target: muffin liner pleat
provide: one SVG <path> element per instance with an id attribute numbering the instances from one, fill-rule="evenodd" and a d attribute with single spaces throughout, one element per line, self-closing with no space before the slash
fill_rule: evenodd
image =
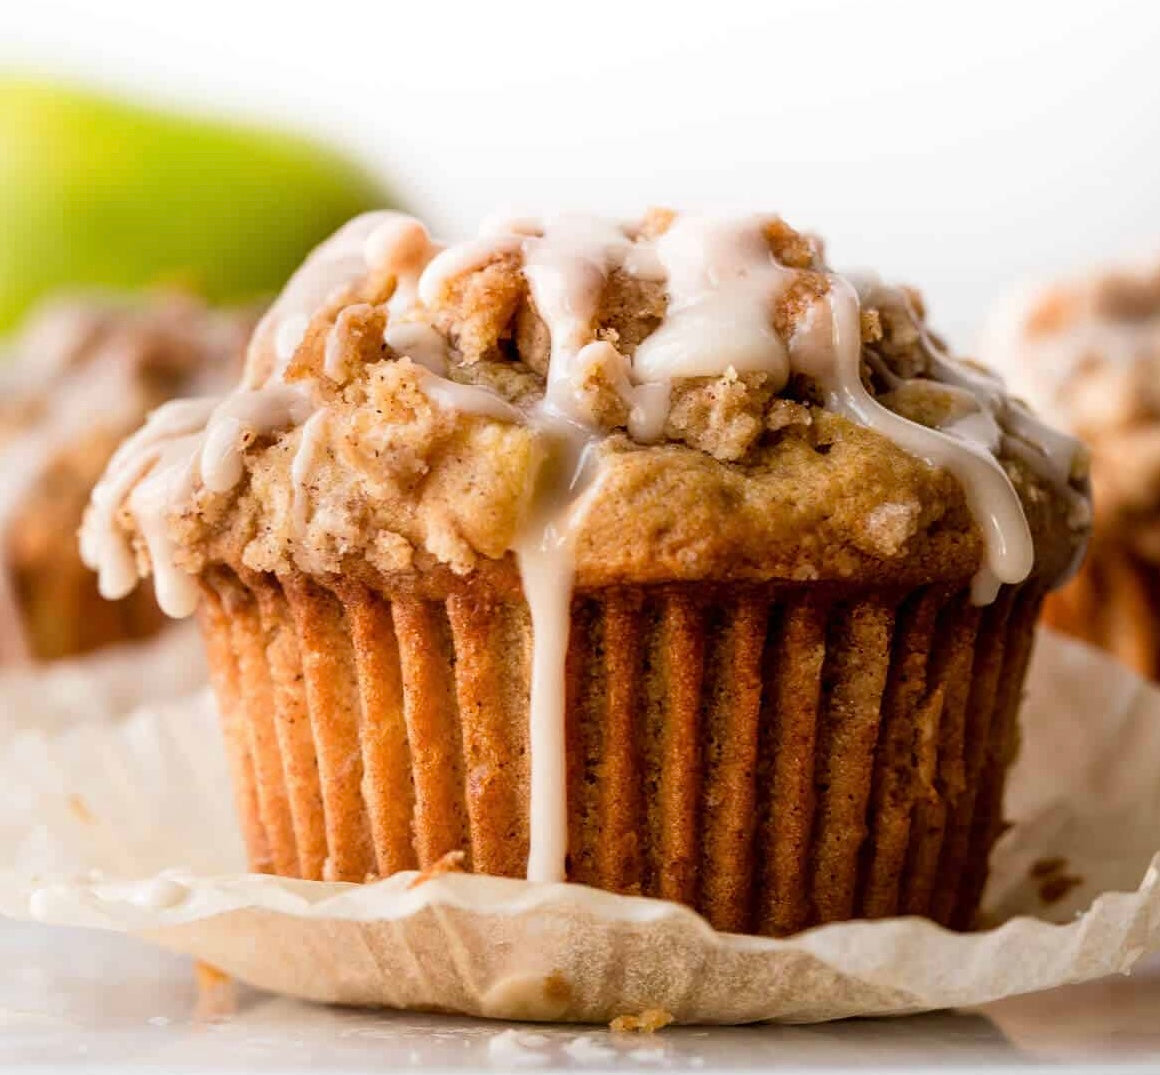
<path id="1" fill-rule="evenodd" d="M 782 935 L 830 921 L 917 913 L 963 929 L 973 924 L 1000 818 L 1004 774 L 1015 752 L 1014 723 L 1041 593 L 1032 585 L 1006 590 L 989 608 L 976 608 L 958 587 L 820 593 L 816 587 L 685 584 L 581 591 L 573 601 L 566 679 L 568 879 L 618 893 L 656 896 L 688 904 L 719 930 Z M 522 877 L 528 854 L 530 616 L 518 594 L 461 588 L 441 598 L 409 589 L 386 593 L 357 582 L 268 576 L 217 569 L 206 575 L 203 621 L 252 866 L 257 870 L 314 879 L 362 881 L 408 869 L 444 868 L 452 851 L 466 871 Z"/>

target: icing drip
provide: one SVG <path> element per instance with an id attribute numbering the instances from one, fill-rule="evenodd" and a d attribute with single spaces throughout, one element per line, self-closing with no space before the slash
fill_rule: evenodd
<path id="1" fill-rule="evenodd" d="M 529 713 L 530 765 L 530 835 L 527 880 L 549 882 L 565 880 L 567 845 L 566 719 L 565 676 L 575 572 L 574 549 L 579 527 L 594 489 L 589 440 L 575 433 L 556 442 L 546 464 L 547 489 L 515 549 L 532 624 L 533 644 Z"/>
<path id="2" fill-rule="evenodd" d="M 547 446 L 545 472 L 540 478 L 537 507 L 514 548 L 532 621 L 533 651 L 530 693 L 530 843 L 527 878 L 534 881 L 563 881 L 567 848 L 564 678 L 575 567 L 574 548 L 578 523 L 583 516 L 583 491 L 589 483 L 591 468 L 581 465 L 596 431 L 585 427 L 580 395 L 587 371 L 596 363 L 608 368 L 625 396 L 632 397 L 627 361 L 611 344 L 594 340 L 594 324 L 609 272 L 622 262 L 632 242 L 621 228 L 587 217 L 567 215 L 540 224 L 526 220 L 515 225 L 526 235 L 506 234 L 498 224 L 492 250 L 507 251 L 518 240 L 532 301 L 549 330 L 550 354 L 544 397 L 528 417 Z M 443 266 L 436 259 L 420 286 L 431 288 L 456 260 L 450 251 Z M 479 247 L 471 252 L 472 260 L 480 255 Z"/>
<path id="3" fill-rule="evenodd" d="M 707 217 L 679 217 L 656 242 L 656 251 L 667 278 L 669 308 L 663 324 L 637 347 L 633 360 L 633 375 L 642 382 L 661 382 L 684 377 L 717 376 L 731 368 L 739 373 L 761 371 L 770 375 L 776 390 L 783 388 L 789 376 L 789 353 L 772 324 L 773 304 L 797 274 L 776 261 L 761 230 L 762 219 L 719 220 Z"/>
<path id="4" fill-rule="evenodd" d="M 426 395 L 434 402 L 450 410 L 515 423 L 525 422 L 527 415 L 491 389 L 481 386 L 462 384 L 427 372 L 422 381 Z"/>
<path id="5" fill-rule="evenodd" d="M 527 877 L 534 881 L 564 880 L 567 840 L 564 759 L 565 701 L 563 687 L 574 576 L 574 545 L 594 467 L 583 465 L 598 431 L 586 425 L 583 398 L 584 384 L 596 371 L 605 376 L 629 407 L 630 429 L 644 441 L 660 437 L 668 410 L 668 382 L 639 385 L 633 381 L 631 363 L 610 342 L 595 339 L 595 322 L 609 274 L 616 268 L 656 278 L 657 260 L 633 254 L 637 247 L 623 228 L 594 217 L 568 214 L 546 219 L 495 220 L 484 225 L 480 240 L 443 251 L 424 270 L 417 293 L 432 305 L 450 280 L 499 256 L 519 251 L 533 304 L 549 331 L 550 353 L 543 400 L 522 418 L 536 428 L 546 447 L 547 469 L 554 474 L 514 549 L 532 619 L 534 643 L 530 701 L 531 772 L 530 848 Z M 447 398 L 446 383 L 429 382 L 428 393 L 438 401 Z"/>
<path id="6" fill-rule="evenodd" d="M 311 471 L 313 470 L 328 421 L 328 413 L 324 410 L 318 410 L 310 416 L 302 427 L 300 442 L 291 466 L 294 525 L 299 533 L 305 533 L 309 520 L 309 504 L 308 487 Z"/>
<path id="7" fill-rule="evenodd" d="M 396 324 L 388 324 L 384 334 L 384 341 L 397 353 L 410 358 L 433 373 L 442 376 L 446 373 L 448 364 L 447 344 L 442 335 L 430 326 L 419 322 Z"/>
<path id="8" fill-rule="evenodd" d="M 129 438 L 115 454 L 94 491 L 81 533 L 81 554 L 85 562 L 99 571 L 99 590 L 107 599 L 117 599 L 129 593 L 137 581 L 137 563 L 129 536 L 117 525 L 116 516 L 125 504 L 135 518 L 153 569 L 159 607 L 171 617 L 190 616 L 198 600 L 196 580 L 176 564 L 176 551 L 169 533 L 169 516 L 192 496 L 199 483 L 211 492 L 229 492 L 243 476 L 242 452 L 255 439 L 307 421 L 313 411 L 307 389 L 278 383 L 259 390 L 241 388 L 221 399 L 174 401 L 154 410 L 138 433 Z"/>
<path id="9" fill-rule="evenodd" d="M 285 370 L 305 336 L 311 318 L 316 311 L 366 275 L 368 269 L 384 272 L 404 272 L 421 256 L 415 253 L 419 232 L 426 238 L 426 231 L 418 221 L 401 214 L 386 212 L 370 212 L 354 218 L 313 251 L 295 273 L 257 327 L 250 348 L 251 360 L 267 350 L 272 351 L 276 360 L 275 376 Z M 265 362 L 250 360 L 248 366 L 251 388 L 259 387 L 270 377 Z"/>
<path id="10" fill-rule="evenodd" d="M 113 601 L 127 595 L 138 581 L 138 567 L 130 536 L 117 525 L 117 516 L 125 506 L 133 513 L 152 560 L 159 605 L 170 615 L 181 616 L 191 614 L 197 595 L 193 580 L 175 566 L 174 551 L 166 533 L 167 511 L 181 493 L 191 491 L 193 473 L 215 405 L 214 399 L 172 401 L 152 412 L 144 426 L 118 449 L 93 493 L 80 536 L 82 559 L 99 572 L 100 594 Z"/>
<path id="11" fill-rule="evenodd" d="M 1077 439 L 1046 424 L 1008 391 L 1003 380 L 987 368 L 951 359 L 927 332 L 902 291 L 882 285 L 875 277 L 865 277 L 862 282 L 867 298 L 877 305 L 901 307 L 918 329 L 934 375 L 941 384 L 968 393 L 979 408 L 969 426 L 960 421 L 943 432 L 974 441 L 989 454 L 1004 448 L 1023 459 L 1033 470 L 1047 477 L 1067 500 L 1069 522 L 1077 531 L 1090 527 L 1092 515 L 1089 484 L 1086 479 L 1077 487 L 1073 480 L 1082 446 Z M 1078 569 L 1086 550 L 1086 542 L 1078 542 L 1068 569 L 1055 581 L 1058 586 L 1068 580 Z M 988 436 L 986 440 L 971 435 L 972 430 L 978 431 L 982 422 L 987 422 Z M 993 599 L 984 588 L 975 598 L 983 604 Z"/>
<path id="12" fill-rule="evenodd" d="M 983 537 L 986 559 L 973 581 L 972 595 L 977 604 L 993 602 L 1001 583 L 1021 583 L 1033 567 L 1034 547 L 1022 506 L 1007 476 L 993 455 L 952 428 L 935 430 L 909 420 L 884 407 L 867 390 L 861 380 L 861 353 L 860 300 L 853 286 L 841 276 L 830 274 L 825 319 L 815 328 L 819 308 L 790 342 L 795 369 L 814 378 L 826 394 L 826 407 L 889 438 L 901 448 L 935 466 L 945 468 L 958 479 Z M 960 386 L 972 391 L 983 410 L 989 410 L 981 390 L 974 390 L 965 375 Z"/>
<path id="13" fill-rule="evenodd" d="M 238 390 L 224 397 L 214 410 L 206 427 L 200 453 L 200 477 L 204 486 L 212 492 L 220 493 L 227 492 L 236 486 L 243 473 L 242 452 L 256 437 L 279 429 L 302 424 L 312 415 L 315 409 L 308 390 L 301 386 L 274 383 L 257 390 Z"/>
<path id="14" fill-rule="evenodd" d="M 294 523 L 301 531 L 309 523 L 308 477 L 326 426 L 309 395 L 280 379 L 316 308 L 368 271 L 394 276 L 384 340 L 394 352 L 416 363 L 428 398 L 449 409 L 527 425 L 535 431 L 542 455 L 531 511 L 513 546 L 533 626 L 530 720 L 531 761 L 529 880 L 563 880 L 567 853 L 564 680 L 578 532 L 599 483 L 598 437 L 584 406 L 586 386 L 597 377 L 626 403 L 631 435 L 644 443 L 662 437 L 669 412 L 670 386 L 677 379 L 763 371 L 778 391 L 797 373 L 816 381 L 830 409 L 885 436 L 905 450 L 957 476 L 983 535 L 986 557 L 973 586 L 976 601 L 991 600 L 1002 583 L 1019 583 L 1032 570 L 1033 546 L 1019 499 L 993 452 L 1004 438 L 1020 437 L 1039 453 L 1045 472 L 1064 482 L 1072 469 L 1069 443 L 1038 428 L 1028 414 L 1007 405 L 998 383 L 951 362 L 927 340 L 935 375 L 963 405 L 941 430 L 907 420 L 879 403 L 862 383 L 861 303 L 858 292 L 844 277 L 826 273 L 824 294 L 814 299 L 789 340 L 774 329 L 777 305 L 800 274 L 777 260 L 770 249 L 765 218 L 678 217 L 659 239 L 639 238 L 622 226 L 582 216 L 492 220 L 473 241 L 441 251 L 418 222 L 395 214 L 375 214 L 355 220 L 309 258 L 256 333 L 249 381 L 213 409 L 163 407 L 119 453 L 94 497 L 84 536 L 86 560 L 100 567 L 102 588 L 112 594 L 128 589 L 136 572 L 132 550 L 114 515 L 126 498 L 150 553 L 164 609 L 179 614 L 192 608 L 194 583 L 175 569 L 165 533 L 165 517 L 200 484 L 212 491 L 224 492 L 240 481 L 244 448 L 256 438 L 282 428 L 304 426 L 292 469 Z M 456 276 L 508 256 L 520 257 L 532 302 L 549 333 L 550 349 L 543 399 L 521 409 L 488 388 L 450 380 L 448 345 L 440 333 L 410 315 L 437 305 Z M 663 322 L 628 355 L 596 331 L 602 299 L 612 272 L 665 283 L 669 306 Z M 345 375 L 341 326 L 327 343 L 324 373 L 340 383 Z M 905 303 L 904 296 L 872 283 L 874 301 Z M 262 356 L 272 350 L 278 362 L 263 374 Z"/>
<path id="15" fill-rule="evenodd" d="M 104 597 L 116 600 L 131 591 L 139 575 L 132 539 L 118 524 L 117 515 L 126 507 L 133 516 L 149 555 L 160 608 L 172 617 L 191 615 L 198 598 L 196 581 L 176 564 L 176 552 L 168 530 L 170 517 L 199 487 L 221 494 L 234 488 L 243 475 L 243 451 L 258 438 L 308 422 L 317 409 L 309 388 L 282 380 L 315 310 L 364 277 L 368 270 L 416 275 L 423 256 L 414 253 L 423 226 L 399 214 L 380 212 L 358 216 L 312 252 L 255 329 L 243 382 L 225 397 L 169 402 L 153 412 L 140 430 L 121 445 L 94 490 L 80 535 L 82 559 L 99 572 L 99 588 Z M 308 469 L 303 465 L 296 474 L 295 512 L 300 518 L 308 514 L 300 484 Z M 276 356 L 273 370 L 263 359 L 268 351 Z M 316 432 L 302 440 L 313 446 Z"/>

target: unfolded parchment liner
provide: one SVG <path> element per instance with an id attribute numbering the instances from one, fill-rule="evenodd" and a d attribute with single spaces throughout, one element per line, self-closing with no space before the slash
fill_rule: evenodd
<path id="1" fill-rule="evenodd" d="M 246 874 L 212 701 L 203 693 L 126 710 L 137 700 L 170 694 L 201 672 L 185 640 L 140 654 L 0 678 L 0 853 L 8 867 L 0 882 L 0 913 L 55 923 L 128 931 L 203 959 L 256 986 L 320 1001 L 446 1010 L 504 1018 L 604 1022 L 620 1014 L 663 1008 L 681 1022 L 814 1021 L 962 1006 L 1124 971 L 1160 942 L 1160 694 L 1087 648 L 1046 633 L 1039 640 L 1023 716 L 1023 753 L 1010 782 L 1007 812 L 1014 824 L 996 850 L 986 905 L 993 929 L 963 936 L 914 918 L 830 925 L 783 940 L 718 934 L 690 910 L 666 902 L 606 894 L 587 888 L 445 873 L 413 887 L 414 873 L 366 886 L 288 880 Z M 1049 905 L 1042 900 L 1045 859 L 1058 892 L 1070 889 Z"/>

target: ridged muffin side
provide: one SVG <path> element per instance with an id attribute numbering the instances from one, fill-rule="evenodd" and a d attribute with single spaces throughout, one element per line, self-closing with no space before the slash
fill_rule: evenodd
<path id="1" fill-rule="evenodd" d="M 990 849 L 1000 830 L 1004 774 L 1015 747 L 1015 716 L 1042 592 L 1036 584 L 1008 590 L 982 610 L 945 582 L 913 589 L 681 583 L 583 591 L 574 598 L 567 669 L 568 879 L 609 890 L 676 900 L 696 908 L 719 930 L 779 935 L 841 918 L 920 914 L 961 929 L 973 924 Z M 201 614 L 253 868 L 289 876 L 355 881 L 433 865 L 449 852 L 464 851 L 464 869 L 522 877 L 528 854 L 528 682 L 532 635 L 527 609 L 514 586 L 461 584 L 446 593 L 408 581 L 376 591 L 362 584 L 219 570 L 206 575 Z"/>

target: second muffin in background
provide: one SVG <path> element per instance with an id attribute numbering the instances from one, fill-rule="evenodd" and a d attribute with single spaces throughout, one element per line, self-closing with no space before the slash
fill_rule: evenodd
<path id="1" fill-rule="evenodd" d="M 91 491 L 118 443 L 142 422 L 150 410 L 171 398 L 224 392 L 240 372 L 245 343 L 257 320 L 257 309 L 216 310 L 180 293 L 158 293 L 134 297 L 92 294 L 67 297 L 41 306 L 3 357 L 0 380 L 0 665 L 61 658 L 153 634 L 165 622 L 151 594 L 140 592 L 112 604 L 100 596 L 91 573 L 80 561 L 75 538 Z"/>
<path id="2" fill-rule="evenodd" d="M 1104 648 L 1145 677 L 1160 679 L 1160 258 L 1106 270 L 1012 296 L 992 317 L 984 340 L 984 357 L 1006 375 L 1013 390 L 1084 441 L 1090 449 L 1095 521 L 1091 552 L 1073 581 L 1048 599 L 1044 611 L 1047 624 Z"/>
<path id="3" fill-rule="evenodd" d="M 1074 560 L 1086 537 L 1084 478 L 1072 441 L 1044 429 L 984 371 L 950 360 L 928 336 L 915 295 L 830 272 L 815 244 L 774 217 L 710 218 L 655 212 L 625 224 L 581 215 L 492 221 L 476 240 L 442 249 L 415 219 L 382 213 L 355 219 L 309 258 L 253 336 L 241 385 L 219 403 L 172 403 L 118 451 L 95 493 L 82 547 L 112 597 L 152 571 L 163 608 L 181 616 L 199 606 L 254 869 L 356 882 L 461 856 L 465 869 L 682 900 L 720 929 L 780 934 L 830 920 L 916 912 L 962 928 L 972 923 L 995 837 L 1023 676 L 1042 597 Z"/>

